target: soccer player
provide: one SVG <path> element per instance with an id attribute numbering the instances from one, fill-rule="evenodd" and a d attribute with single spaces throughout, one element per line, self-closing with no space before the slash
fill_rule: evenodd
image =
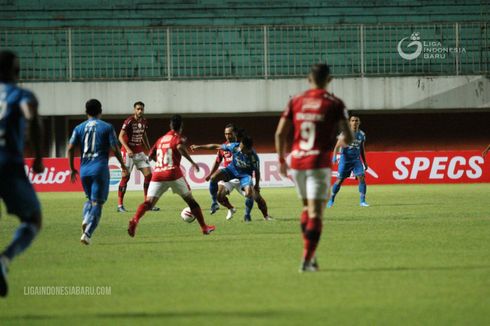
<path id="1" fill-rule="evenodd" d="M 150 152 L 150 158 L 156 161 L 154 172 L 149 186 L 147 198 L 138 208 L 135 215 L 129 222 L 128 229 L 128 233 L 131 237 L 135 237 L 136 228 L 140 220 L 146 212 L 152 208 L 163 194 L 170 188 L 176 194 L 180 195 L 187 204 L 198 221 L 200 225 L 202 233 L 206 235 L 209 234 L 215 230 L 215 226 L 210 225 L 206 225 L 200 206 L 194 198 L 190 188 L 184 177 L 180 165 L 182 155 L 190 162 L 198 172 L 200 167 L 192 160 L 185 145 L 185 138 L 181 135 L 183 128 L 182 116 L 178 115 L 173 115 L 170 121 L 170 131 L 157 140 Z"/>
<path id="2" fill-rule="evenodd" d="M 490 143 L 482 153 L 482 157 L 485 158 L 487 154 L 490 150 Z"/>
<path id="3" fill-rule="evenodd" d="M 346 146 L 342 146 L 343 142 L 341 138 L 338 140 L 333 153 L 332 162 L 337 163 L 337 153 L 340 149 L 341 153 L 338 168 L 338 174 L 337 179 L 332 188 L 332 194 L 327 204 L 328 208 L 332 207 L 336 196 L 340 190 L 340 189 L 343 182 L 352 172 L 359 181 L 360 203 L 360 207 L 369 207 L 365 200 L 367 189 L 365 178 L 365 172 L 368 168 L 368 166 L 365 155 L 365 147 L 366 135 L 359 127 L 361 122 L 359 117 L 352 115 L 349 120 L 349 124 L 354 136 L 354 141 Z"/>
<path id="4" fill-rule="evenodd" d="M 288 165 L 285 158 L 287 138 L 290 131 L 293 130 L 293 138 L 290 167 L 290 171 L 296 185 L 297 191 L 303 205 L 301 216 L 301 226 L 304 243 L 303 259 L 300 268 L 300 272 L 316 272 L 318 268 L 315 252 L 322 233 L 322 217 L 328 192 L 331 173 L 331 156 L 334 146 L 338 129 L 344 132 L 344 139 L 349 144 L 353 139 L 347 123 L 347 113 L 342 101 L 325 90 L 331 79 L 329 65 L 323 64 L 317 64 L 312 67 L 308 77 L 310 89 L 292 98 L 289 102 L 279 121 L 275 135 L 275 144 L 280 166 L 280 172 L 283 176 L 287 176 Z"/>
<path id="5" fill-rule="evenodd" d="M 8 295 L 7 273 L 10 262 L 18 255 L 27 249 L 41 228 L 42 218 L 40 203 L 24 169 L 24 127 L 27 123 L 28 136 L 34 155 L 32 170 L 36 173 L 41 173 L 45 170 L 42 161 L 41 147 L 42 141 L 41 123 L 38 114 L 38 103 L 34 94 L 27 90 L 21 88 L 16 85 L 19 75 L 20 69 L 18 57 L 12 51 L 4 50 L 0 52 L 0 184 L 0 196 L 6 205 L 8 213 L 16 215 L 21 222 L 14 235 L 13 239 L 0 255 L 0 298 Z"/>
<path id="6" fill-rule="evenodd" d="M 244 195 L 243 189 L 241 189 L 240 181 L 237 179 L 233 179 L 227 182 L 223 181 L 218 181 L 218 198 L 223 206 L 228 208 L 226 219 L 230 220 L 236 212 L 236 209 L 232 206 L 227 197 L 235 188 L 240 194 Z M 210 172 L 205 181 L 209 181 L 211 177 L 218 169 L 222 161 L 225 168 L 232 162 L 233 157 L 231 152 L 220 149 L 219 148 L 216 159 Z M 268 214 L 268 210 L 267 203 L 261 195 L 260 190 L 256 190 L 253 197 L 263 215 L 265 220 L 271 220 L 272 218 Z M 222 146 L 230 144 L 232 142 L 237 142 L 238 140 L 236 129 L 234 125 L 230 123 L 225 126 L 224 134 L 226 141 Z M 213 214 L 219 207 L 215 198 L 212 197 L 213 202 L 211 208 L 211 214 Z"/>
<path id="7" fill-rule="evenodd" d="M 118 205 L 117 212 L 127 212 L 123 203 L 129 179 L 134 166 L 144 174 L 144 182 L 143 186 L 145 198 L 146 198 L 149 185 L 152 176 L 151 171 L 151 167 L 145 151 L 149 151 L 150 147 L 146 131 L 148 127 L 147 121 L 143 116 L 145 106 L 143 102 L 139 101 L 133 104 L 134 111 L 133 115 L 127 118 L 123 124 L 118 138 L 122 146 L 121 151 L 128 173 L 123 172 L 118 191 Z M 154 206 L 152 211 L 157 211 L 160 209 Z"/>
<path id="8" fill-rule="evenodd" d="M 243 195 L 246 197 L 245 204 L 245 208 L 244 222 L 251 222 L 251 211 L 253 207 L 254 199 L 254 193 L 260 191 L 260 169 L 259 158 L 253 147 L 253 141 L 251 137 L 244 135 L 240 142 L 235 142 L 221 145 L 217 144 L 197 145 L 191 145 L 191 150 L 202 149 L 220 149 L 232 153 L 232 161 L 226 167 L 215 172 L 210 179 L 210 191 L 212 196 L 217 196 L 218 192 L 218 185 L 219 181 L 223 181 L 227 182 L 236 179 L 240 180 L 240 187 L 243 191 Z M 255 172 L 255 186 L 252 178 Z"/>
<path id="9" fill-rule="evenodd" d="M 128 172 L 125 165 L 118 146 L 115 132 L 112 125 L 100 119 L 102 111 L 102 104 L 96 99 L 90 99 L 85 105 L 88 119 L 74 128 L 72 135 L 69 141 L 68 150 L 69 161 L 71 173 L 71 181 L 75 183 L 78 173 L 74 165 L 75 148 L 80 146 L 81 156 L 81 161 L 80 174 L 82 185 L 88 201 L 83 206 L 82 236 L 80 240 L 82 244 L 89 245 L 94 232 L 98 225 L 101 217 L 103 205 L 107 200 L 109 189 L 109 184 L 110 176 L 108 162 L 111 149 L 121 165 L 123 172 Z"/>

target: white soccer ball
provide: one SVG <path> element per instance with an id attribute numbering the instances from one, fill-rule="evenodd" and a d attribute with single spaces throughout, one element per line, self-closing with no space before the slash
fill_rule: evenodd
<path id="1" fill-rule="evenodd" d="M 190 208 L 189 207 L 185 207 L 182 211 L 181 213 L 181 217 L 183 220 L 184 221 L 188 223 L 192 223 L 195 219 L 195 217 L 192 213 Z"/>

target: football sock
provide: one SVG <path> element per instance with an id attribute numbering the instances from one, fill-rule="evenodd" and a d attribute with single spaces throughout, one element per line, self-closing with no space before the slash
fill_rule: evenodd
<path id="1" fill-rule="evenodd" d="M 198 206 L 191 209 L 192 214 L 195 216 L 198 222 L 201 227 L 202 228 L 206 227 L 206 223 L 205 223 L 201 208 L 199 207 L 201 206 Z"/>
<path id="2" fill-rule="evenodd" d="M 259 196 L 256 200 L 259 209 L 262 213 L 264 218 L 268 216 L 268 210 L 266 202 L 263 198 L 264 197 Z"/>
<path id="3" fill-rule="evenodd" d="M 134 214 L 133 220 L 137 222 L 138 223 L 145 213 L 147 211 L 151 209 L 151 205 L 150 203 L 145 201 L 144 203 L 140 204 L 137 210 L 135 216 Z"/>
<path id="4" fill-rule="evenodd" d="M 209 191 L 211 195 L 213 204 L 216 203 L 217 203 L 217 197 L 218 187 L 218 183 L 216 182 L 211 181 L 209 185 Z"/>
<path id="5" fill-rule="evenodd" d="M 340 191 L 341 185 L 337 183 L 333 183 L 335 184 L 332 187 L 332 194 L 331 198 L 334 199 L 337 193 Z"/>
<path id="6" fill-rule="evenodd" d="M 225 196 L 220 202 L 220 204 L 224 206 L 229 209 L 233 209 L 234 208 L 229 201 L 229 199 Z"/>
<path id="7" fill-rule="evenodd" d="M 365 198 L 367 190 L 367 186 L 365 181 L 359 183 L 360 200 L 362 202 L 366 201 L 365 200 Z"/>
<path id="8" fill-rule="evenodd" d="M 89 214 L 89 218 L 87 227 L 85 230 L 85 234 L 87 234 L 87 236 L 92 237 L 93 232 L 94 232 L 98 225 L 101 217 L 102 209 L 102 205 L 101 205 L 97 203 L 97 204 L 92 205 L 92 208 Z"/>
<path id="9" fill-rule="evenodd" d="M 23 222 L 17 229 L 15 233 L 12 241 L 3 254 L 10 260 L 21 253 L 26 249 L 27 249 L 38 232 L 38 228 L 34 224 L 30 223 Z"/>
<path id="10" fill-rule="evenodd" d="M 128 177 L 130 176 L 124 176 L 126 177 L 122 177 L 119 185 L 118 192 L 118 205 L 123 205 L 123 201 L 125 193 L 127 188 L 127 184 L 130 178 Z"/>
<path id="11" fill-rule="evenodd" d="M 84 203 L 82 214 L 83 222 L 81 222 L 85 224 L 87 223 L 89 219 L 89 215 L 92 208 L 92 202 L 89 200 Z"/>
<path id="12" fill-rule="evenodd" d="M 300 220 L 300 224 L 302 233 L 302 236 L 306 247 L 306 238 L 305 236 L 306 228 L 308 221 L 308 212 L 307 210 L 303 210 L 301 214 Z"/>
<path id="13" fill-rule="evenodd" d="M 245 214 L 246 216 L 250 216 L 251 211 L 253 207 L 254 201 L 255 200 L 251 197 L 247 197 L 245 201 Z"/>
<path id="14" fill-rule="evenodd" d="M 144 182 L 143 186 L 145 199 L 146 199 L 149 186 L 152 176 L 151 172 L 148 176 L 144 177 Z"/>
<path id="15" fill-rule="evenodd" d="M 305 237 L 306 238 L 303 257 L 305 261 L 309 261 L 314 257 L 316 249 L 320 239 L 322 228 L 322 220 L 319 218 L 309 218 L 306 226 Z"/>

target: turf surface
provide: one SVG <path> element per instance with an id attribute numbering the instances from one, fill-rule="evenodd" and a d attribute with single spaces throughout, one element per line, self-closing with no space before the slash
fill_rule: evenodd
<path id="1" fill-rule="evenodd" d="M 300 204 L 292 188 L 262 190 L 274 222 L 264 222 L 257 208 L 253 211 L 253 222 L 247 224 L 242 221 L 243 199 L 235 194 L 230 199 L 240 209 L 232 221 L 225 221 L 226 209 L 210 216 L 208 212 L 210 201 L 206 191 L 193 191 L 204 210 L 207 222 L 218 227 L 210 237 L 200 234 L 197 222 L 188 225 L 178 217 L 185 202 L 169 192 L 157 204 L 163 211 L 147 213 L 138 228 L 136 237 L 132 239 L 126 234 L 127 222 L 132 214 L 115 213 L 116 194 L 112 193 L 104 209 L 102 220 L 90 246 L 82 246 L 79 241 L 82 204 L 84 200 L 82 193 L 56 193 L 40 194 L 43 207 L 44 229 L 31 248 L 11 264 L 9 277 L 10 293 L 8 298 L 0 300 L 1 325 L 12 324 L 117 324 L 261 325 L 490 325 L 490 211 L 489 206 L 490 184 L 464 185 L 372 186 L 368 188 L 369 209 L 358 207 L 357 187 L 343 187 L 333 208 L 326 210 L 323 236 L 317 254 L 321 269 L 319 273 L 299 274 L 298 270 L 302 248 L 298 219 Z M 60 285 L 70 292 L 76 287 L 108 287 L 111 295 L 38 295 L 37 291 Z M 7 216 L 4 209 L 0 224 L 0 248 L 7 244 L 18 224 L 17 219 Z M 141 192 L 129 192 L 125 206 L 133 212 L 142 198 Z"/>

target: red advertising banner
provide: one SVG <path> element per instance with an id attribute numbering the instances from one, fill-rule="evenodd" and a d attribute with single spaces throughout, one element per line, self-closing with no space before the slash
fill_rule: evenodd
<path id="1" fill-rule="evenodd" d="M 485 161 L 477 151 L 439 151 L 437 152 L 367 152 L 367 159 L 370 167 L 366 172 L 366 180 L 368 184 L 420 184 L 443 183 L 490 183 L 490 157 Z M 44 159 L 45 173 L 35 175 L 31 169 L 32 160 L 26 159 L 26 173 L 37 191 L 83 191 L 79 178 L 75 184 L 70 183 L 70 176 L 68 159 L 64 158 L 57 159 Z M 272 153 L 263 154 L 259 154 L 261 161 L 261 187 L 276 187 L 293 186 L 291 179 L 280 177 L 276 155 Z M 184 159 L 182 169 L 187 180 L 192 189 L 207 188 L 208 184 L 205 179 L 213 164 L 215 155 L 193 155 L 194 160 L 199 163 L 201 171 L 197 172 Z M 115 159 L 111 158 L 109 165 L 110 173 L 110 190 L 117 190 L 121 174 L 119 166 Z M 142 190 L 143 176 L 137 171 L 133 171 L 127 190 Z M 352 176 L 346 180 L 346 184 L 357 184 L 356 179 Z M 333 165 L 333 182 L 337 174 L 337 166 Z M 76 165 L 79 166 L 79 159 L 76 159 Z"/>

